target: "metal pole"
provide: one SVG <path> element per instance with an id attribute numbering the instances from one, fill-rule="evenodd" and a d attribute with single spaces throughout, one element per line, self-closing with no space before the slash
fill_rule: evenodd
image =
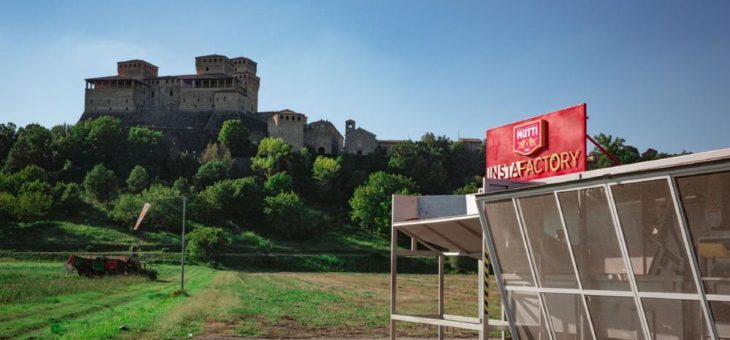
<path id="1" fill-rule="evenodd" d="M 186 211 L 186 197 L 183 197 L 182 200 L 183 205 L 182 210 L 182 224 L 181 247 L 181 266 L 180 289 L 181 293 L 184 292 L 184 282 L 185 260 L 184 256 L 185 252 L 185 228 L 186 222 L 185 224 L 186 219 L 185 215 Z"/>

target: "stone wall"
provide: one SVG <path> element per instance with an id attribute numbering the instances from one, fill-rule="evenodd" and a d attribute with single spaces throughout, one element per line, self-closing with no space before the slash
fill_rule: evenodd
<path id="1" fill-rule="evenodd" d="M 365 130 L 361 129 L 356 129 L 346 134 L 346 140 L 345 151 L 348 153 L 360 155 L 365 155 L 369 154 L 373 152 L 378 148 L 379 144 L 377 140 L 375 135 Z"/>
<path id="2" fill-rule="evenodd" d="M 275 137 L 284 139 L 289 144 L 296 149 L 302 148 L 304 146 L 303 142 L 304 138 L 303 134 L 304 126 L 306 123 L 306 116 L 288 110 L 284 110 L 272 115 L 267 119 L 268 133 L 269 137 Z"/>
<path id="3" fill-rule="evenodd" d="M 336 154 L 342 152 L 344 141 L 343 137 L 331 122 L 321 120 L 319 121 L 308 124 L 304 127 L 304 145 L 312 150 L 313 152 L 321 154 Z"/>

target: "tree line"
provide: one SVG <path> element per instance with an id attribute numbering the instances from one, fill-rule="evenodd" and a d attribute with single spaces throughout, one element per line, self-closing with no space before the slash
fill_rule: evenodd
<path id="1" fill-rule="evenodd" d="M 390 222 L 390 195 L 395 194 L 472 194 L 480 187 L 485 168 L 484 145 L 476 150 L 463 143 L 428 132 L 419 139 L 395 145 L 389 154 L 380 149 L 369 155 L 317 155 L 307 148 L 295 149 L 280 138 L 264 138 L 257 144 L 250 143 L 248 129 L 238 120 L 229 120 L 224 123 L 217 139 L 199 154 L 179 150 L 167 142 L 162 132 L 144 127 L 125 128 L 117 118 L 104 116 L 72 125 L 58 125 L 49 129 L 34 123 L 18 129 L 13 123 L 0 124 L 0 226 L 51 218 L 61 219 L 92 211 L 104 221 L 121 226 L 132 226 L 144 202 L 153 205 L 145 221 L 145 229 L 178 231 L 181 200 L 185 196 L 189 203 L 188 215 L 190 220 L 217 228 L 195 232 L 217 243 L 227 231 L 253 230 L 272 237 L 295 240 L 306 239 L 349 224 L 373 234 L 388 235 Z M 595 138 L 625 163 L 671 156 L 650 150 L 642 154 L 619 138 L 601 134 Z M 610 166 L 612 162 L 594 148 L 592 167 Z"/>
<path id="2" fill-rule="evenodd" d="M 165 139 L 163 133 L 146 127 L 125 128 L 117 118 L 104 116 L 72 125 L 58 125 L 49 129 L 34 123 L 18 129 L 13 123 L 0 124 L 0 221 L 14 223 L 34 221 L 49 218 L 67 218 L 92 210 L 118 226 L 131 226 L 145 201 L 154 205 L 144 222 L 147 228 L 172 231 L 179 229 L 179 213 L 182 196 L 188 199 L 190 219 L 205 225 L 214 225 L 226 229 L 252 229 L 274 237 L 289 239 L 307 238 L 349 224 L 373 233 L 387 234 L 387 226 L 380 217 L 390 205 L 384 204 L 392 193 L 437 194 L 476 190 L 484 165 L 483 150 L 471 150 L 465 145 L 428 132 L 418 141 L 409 141 L 394 147 L 389 155 L 380 149 L 370 155 L 317 155 L 307 148 L 295 149 L 280 138 L 265 138 L 257 144 L 250 143 L 248 131 L 240 121 L 232 120 L 224 122 L 217 140 L 199 154 L 178 150 Z"/>

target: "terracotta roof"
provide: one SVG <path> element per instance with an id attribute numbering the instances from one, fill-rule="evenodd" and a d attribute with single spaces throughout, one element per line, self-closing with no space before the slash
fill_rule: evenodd
<path id="1" fill-rule="evenodd" d="M 197 56 L 196 59 L 199 58 L 205 58 L 218 57 L 222 57 L 228 59 L 226 56 L 217 54 L 211 54 L 209 55 Z"/>

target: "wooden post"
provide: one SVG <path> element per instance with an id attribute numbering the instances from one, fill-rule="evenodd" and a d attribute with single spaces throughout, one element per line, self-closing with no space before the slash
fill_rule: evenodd
<path id="1" fill-rule="evenodd" d="M 445 291 L 444 282 L 444 267 L 445 257 L 443 254 L 438 256 L 438 287 L 439 291 L 438 302 L 438 311 L 439 317 L 443 318 L 445 312 L 444 303 L 444 289 Z M 444 340 L 445 326 L 438 326 L 438 340 Z"/>

